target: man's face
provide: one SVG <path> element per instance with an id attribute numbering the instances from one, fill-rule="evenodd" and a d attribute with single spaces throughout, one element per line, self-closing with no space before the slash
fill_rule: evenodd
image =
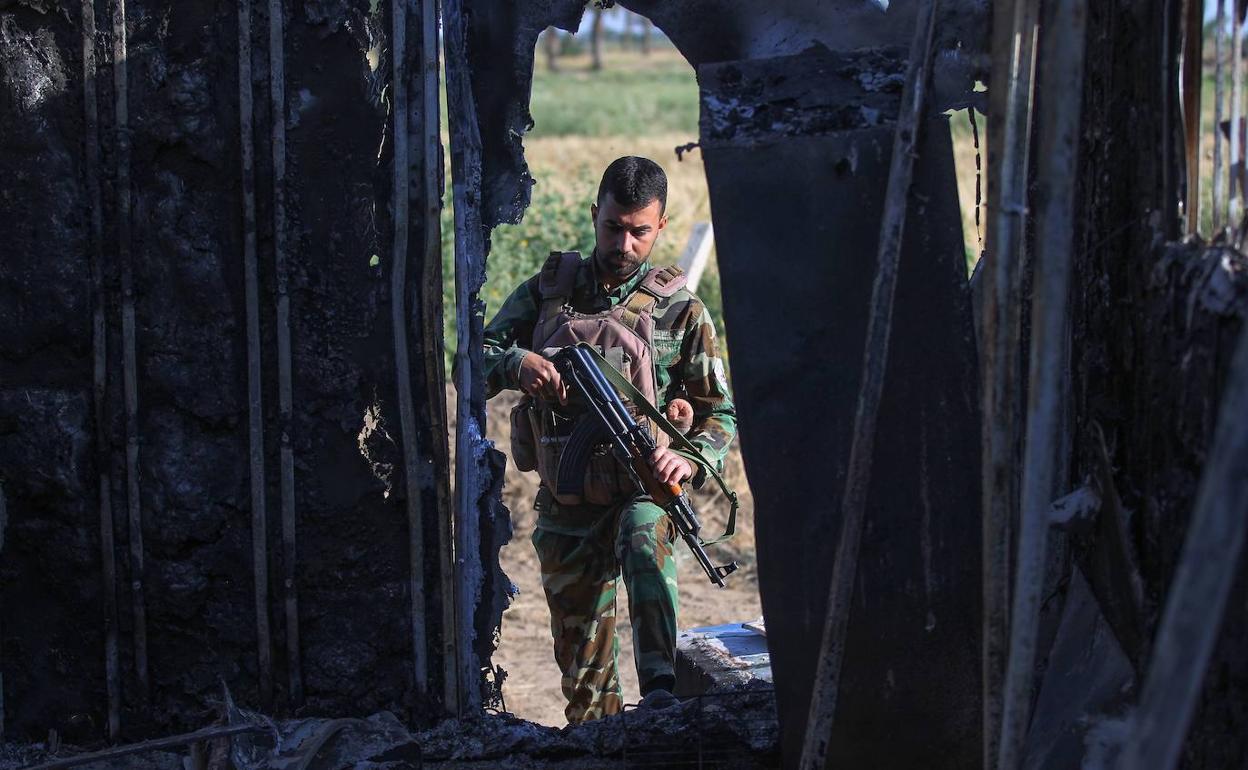
<path id="1" fill-rule="evenodd" d="M 607 192 L 599 205 L 591 204 L 591 216 L 595 225 L 597 265 L 606 277 L 621 280 L 632 274 L 650 255 L 656 243 L 659 234 L 667 225 L 667 218 L 661 211 L 660 201 L 656 198 L 643 207 L 630 210 L 617 203 L 611 193 Z"/>

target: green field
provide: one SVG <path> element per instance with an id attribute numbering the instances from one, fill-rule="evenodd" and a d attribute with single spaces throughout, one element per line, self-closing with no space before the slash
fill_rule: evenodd
<path id="1" fill-rule="evenodd" d="M 568 58 L 557 73 L 548 73 L 539 56 L 530 106 L 536 125 L 530 135 L 535 138 L 560 136 L 633 137 L 685 132 L 696 137 L 698 116 L 698 89 L 691 66 L 675 50 L 664 48 L 644 57 L 636 53 L 619 53 L 608 55 L 604 69 L 598 72 L 589 71 L 584 57 Z"/>

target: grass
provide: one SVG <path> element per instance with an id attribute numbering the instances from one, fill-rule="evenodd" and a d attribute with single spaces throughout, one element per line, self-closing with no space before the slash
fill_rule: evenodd
<path id="1" fill-rule="evenodd" d="M 698 89 L 692 68 L 675 49 L 663 47 L 644 57 L 637 53 L 612 52 L 604 55 L 604 70 L 597 72 L 589 71 L 589 59 L 583 56 L 560 58 L 560 72 L 547 72 L 543 57 L 539 56 L 530 106 L 535 122 L 532 137 L 637 137 L 686 132 L 696 141 L 698 114 Z"/>
<path id="2" fill-rule="evenodd" d="M 976 110 L 975 119 L 978 130 L 980 172 L 977 177 L 981 192 L 980 201 L 980 220 L 977 225 L 975 216 L 977 175 L 975 139 L 967 110 L 958 110 L 950 113 L 950 120 L 964 240 L 964 248 L 968 277 L 978 260 L 983 248 L 982 241 L 985 223 L 984 219 L 987 182 L 987 118 Z"/>

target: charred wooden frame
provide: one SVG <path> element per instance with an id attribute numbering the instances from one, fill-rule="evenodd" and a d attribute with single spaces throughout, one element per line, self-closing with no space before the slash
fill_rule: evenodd
<path id="1" fill-rule="evenodd" d="M 1071 434 L 1063 425 L 1063 406 L 1069 401 L 1069 296 L 1073 260 L 1075 180 L 1079 143 L 1086 14 L 1085 0 L 1059 0 L 1046 9 L 1045 28 L 1062 32 L 1043 36 L 1039 131 L 1035 198 L 1037 227 L 1035 252 L 1028 396 L 1013 599 L 1010 617 L 1010 643 L 1004 687 L 999 753 L 995 766 L 1003 769 L 1020 767 L 1031 707 L 1040 609 L 1044 589 L 1051 502 L 1059 495 L 1061 442 Z"/>
<path id="2" fill-rule="evenodd" d="M 150 688 L 147 645 L 147 625 L 141 489 L 140 484 L 140 442 L 137 367 L 135 293 L 131 247 L 131 216 L 130 163 L 131 135 L 129 125 L 128 89 L 127 28 L 125 0 L 115 0 L 113 11 L 113 65 L 115 100 L 115 134 L 117 218 L 116 222 L 121 288 L 122 359 L 125 415 L 125 453 L 129 548 L 129 571 L 133 618 L 134 666 L 141 700 L 146 701 Z"/>
<path id="3" fill-rule="evenodd" d="M 81 12 L 83 28 L 83 88 L 85 172 L 90 206 L 90 245 L 89 250 L 92 304 L 92 393 L 96 448 L 95 457 L 99 475 L 98 498 L 105 649 L 105 672 L 107 696 L 107 733 L 110 739 L 118 740 L 121 729 L 121 674 L 118 636 L 117 579 L 115 540 L 112 504 L 112 484 L 108 398 L 108 334 L 106 316 L 108 301 L 105 285 L 103 220 L 100 183 L 99 137 L 95 53 L 96 22 L 94 0 L 83 0 Z"/>
<path id="4" fill-rule="evenodd" d="M 829 593 L 828 604 L 801 759 L 803 770 L 817 770 L 826 766 L 845 650 L 845 635 L 850 616 L 872 468 L 879 408 L 887 363 L 900 256 L 910 196 L 917 139 L 925 113 L 937 0 L 923 0 L 915 23 L 914 38 L 909 55 L 892 150 L 875 275 L 872 289 L 863 361 L 850 448 L 848 473 L 841 504 L 842 522 Z"/>
<path id="5" fill-rule="evenodd" d="M 274 270 L 276 278 L 276 309 L 279 405 L 280 478 L 284 625 L 285 629 L 288 697 L 293 706 L 303 702 L 303 682 L 301 664 L 298 601 L 296 493 L 295 482 L 293 393 L 287 223 L 286 218 L 286 118 L 284 32 L 284 10 L 282 0 L 269 0 L 269 56 L 271 143 L 273 186 L 272 215 Z"/>
<path id="6" fill-rule="evenodd" d="M 243 267 L 246 292 L 246 317 L 248 410 L 253 572 L 258 663 L 261 701 L 265 708 L 271 707 L 273 695 L 272 656 L 269 604 L 266 491 L 264 449 L 263 389 L 261 353 L 259 281 L 257 258 L 252 76 L 251 55 L 251 0 L 238 0 L 239 36 L 238 79 L 240 112 L 240 140 L 242 171 Z"/>

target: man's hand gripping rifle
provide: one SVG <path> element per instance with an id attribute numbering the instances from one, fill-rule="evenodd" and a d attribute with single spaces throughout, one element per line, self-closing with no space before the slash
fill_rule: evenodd
<path id="1" fill-rule="evenodd" d="M 562 380 L 583 397 L 589 408 L 586 419 L 597 420 L 601 431 L 591 433 L 608 436 L 615 456 L 628 471 L 638 488 L 669 514 L 680 535 L 712 582 L 719 587 L 725 587 L 723 578 L 738 569 L 735 561 L 720 567 L 711 563 L 699 534 L 701 525 L 683 488 L 678 483 L 667 483 L 656 479 L 648 459 L 658 446 L 647 428 L 637 423 L 590 353 L 588 346 L 576 345 L 563 348 L 551 358 L 560 371 Z M 573 462 L 570 467 L 584 467 L 582 463 Z"/>

